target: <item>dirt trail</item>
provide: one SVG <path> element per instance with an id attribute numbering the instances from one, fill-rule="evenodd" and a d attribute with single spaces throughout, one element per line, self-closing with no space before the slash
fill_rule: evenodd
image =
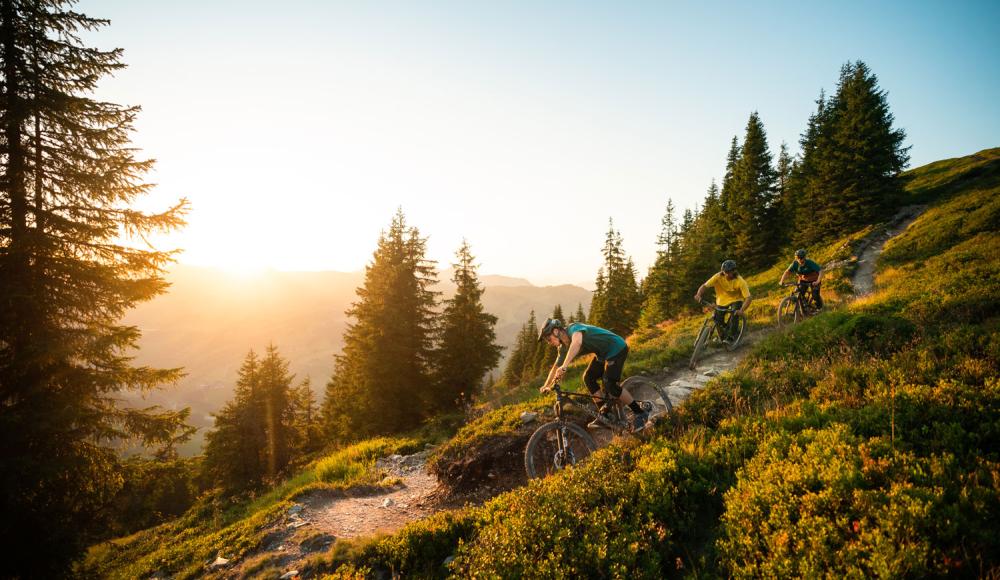
<path id="1" fill-rule="evenodd" d="M 856 296 L 860 297 L 870 294 L 874 291 L 874 272 L 878 258 L 888 240 L 905 231 L 927 207 L 922 205 L 915 205 L 905 207 L 897 213 L 893 220 L 885 229 L 875 232 L 866 239 L 862 246 L 858 260 L 858 266 L 852 278 Z"/>
<path id="2" fill-rule="evenodd" d="M 376 466 L 400 480 L 396 485 L 386 489 L 360 491 L 347 495 L 316 492 L 305 496 L 282 518 L 274 524 L 258 555 L 269 554 L 275 557 L 273 564 L 290 573 L 312 552 L 326 549 L 339 538 L 348 538 L 394 532 L 409 522 L 426 517 L 440 510 L 455 506 L 458 502 L 441 488 L 435 476 L 427 472 L 426 461 L 429 450 L 410 456 L 395 455 L 378 461 Z M 675 408 L 682 404 L 693 391 L 702 388 L 714 377 L 734 369 L 750 350 L 747 346 L 757 343 L 774 329 L 764 328 L 749 333 L 741 347 L 735 351 L 711 347 L 692 371 L 686 366 L 645 377 L 664 386 Z M 900 211 L 888 227 L 873 232 L 861 245 L 858 267 L 851 279 L 858 297 L 873 292 L 875 264 L 886 242 L 906 229 L 925 208 L 921 206 L 909 206 Z M 501 486 L 468 497 L 481 501 L 503 490 Z M 245 561 L 225 575 L 234 578 L 244 577 Z M 611 436 L 598 430 L 596 438 L 601 446 L 611 440 Z M 659 398 L 651 391 L 634 393 L 639 398 Z M 535 425 L 525 426 L 529 433 Z"/>

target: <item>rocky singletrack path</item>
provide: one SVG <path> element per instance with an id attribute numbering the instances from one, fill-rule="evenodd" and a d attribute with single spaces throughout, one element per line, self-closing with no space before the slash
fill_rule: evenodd
<path id="1" fill-rule="evenodd" d="M 275 563 L 286 571 L 284 578 L 298 578 L 297 567 L 310 553 L 325 549 L 338 539 L 361 537 L 394 532 L 408 523 L 457 505 L 425 466 L 430 450 L 407 456 L 395 455 L 378 460 L 375 466 L 400 480 L 390 488 L 361 490 L 348 494 L 316 492 L 304 496 L 285 516 L 275 523 L 258 556 L 264 552 L 276 555 Z M 703 387 L 714 377 L 734 369 L 751 350 L 747 347 L 763 339 L 775 329 L 763 328 L 749 332 L 741 346 L 732 352 L 722 348 L 709 348 L 693 370 L 688 368 L 668 369 L 645 378 L 664 386 L 674 408 L 682 404 L 692 392 Z M 857 298 L 874 292 L 874 272 L 878 257 L 889 240 L 905 230 L 924 210 L 926 206 L 909 206 L 901 210 L 887 227 L 873 232 L 859 246 L 858 266 L 851 279 Z M 594 436 L 601 447 L 613 439 L 605 429 Z M 243 565 L 229 569 L 226 577 L 241 578 Z M 639 398 L 659 398 L 652 393 L 634 393 Z M 480 499 L 489 498 L 495 492 L 482 495 Z"/>

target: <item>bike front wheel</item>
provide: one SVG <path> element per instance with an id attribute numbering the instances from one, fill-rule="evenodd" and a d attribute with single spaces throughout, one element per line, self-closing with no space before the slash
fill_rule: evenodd
<path id="1" fill-rule="evenodd" d="M 689 367 L 692 371 L 696 368 L 697 362 L 705 347 L 714 328 L 714 324 L 711 319 L 705 322 L 705 323 L 699 333 L 694 345 L 694 348 L 690 362 Z"/>
<path id="2" fill-rule="evenodd" d="M 747 325 L 747 318 L 745 314 L 735 314 L 731 315 L 736 317 L 730 339 L 726 343 L 726 348 L 731 351 L 735 349 L 740 343 L 745 333 Z"/>
<path id="3" fill-rule="evenodd" d="M 529 439 L 525 449 L 525 468 L 529 479 L 542 478 L 579 463 L 598 448 L 594 440 L 582 427 L 575 424 L 559 421 L 553 421 L 540 426 Z"/>
<path id="4" fill-rule="evenodd" d="M 793 297 L 789 296 L 782 299 L 778 306 L 777 317 L 777 323 L 779 327 L 790 325 L 798 322 L 801 318 L 801 310 L 798 301 Z"/>

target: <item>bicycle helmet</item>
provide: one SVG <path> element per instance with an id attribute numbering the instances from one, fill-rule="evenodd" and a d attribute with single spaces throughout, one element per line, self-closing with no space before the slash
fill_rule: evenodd
<path id="1" fill-rule="evenodd" d="M 543 341 L 547 337 L 557 328 L 564 328 L 564 325 L 562 321 L 558 319 L 552 319 L 550 318 L 544 323 L 539 333 L 537 340 L 539 342 Z"/>
<path id="2" fill-rule="evenodd" d="M 795 257 L 798 258 L 805 258 L 807 254 L 805 249 L 800 249 L 795 252 Z"/>
<path id="3" fill-rule="evenodd" d="M 721 271 L 725 273 L 731 272 L 737 269 L 736 261 L 729 259 L 723 262 L 721 266 Z"/>

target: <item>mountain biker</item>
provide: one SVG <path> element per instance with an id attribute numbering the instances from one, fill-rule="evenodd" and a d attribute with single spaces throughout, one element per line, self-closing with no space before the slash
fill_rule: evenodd
<path id="1" fill-rule="evenodd" d="M 703 294 L 709 286 L 715 290 L 716 302 L 718 306 L 735 310 L 734 314 L 743 315 L 752 301 L 751 295 L 747 283 L 738 272 L 736 262 L 728 258 L 721 264 L 721 270 L 700 286 L 694 297 L 697 302 L 701 303 Z M 722 338 L 722 329 L 727 328 L 730 322 L 735 319 L 731 314 L 729 320 L 725 319 L 727 311 L 717 309 L 714 314 L 716 325 Z"/>
<path id="2" fill-rule="evenodd" d="M 649 416 L 627 391 L 623 391 L 620 384 L 623 369 L 629 350 L 624 340 L 616 334 L 603 328 L 576 322 L 565 326 L 560 319 L 547 319 L 539 332 L 538 341 L 545 341 L 558 349 L 557 359 L 550 371 L 540 391 L 545 392 L 562 379 L 566 373 L 569 365 L 577 355 L 594 355 L 583 377 L 583 381 L 589 392 L 596 397 L 600 388 L 599 379 L 603 384 L 605 392 L 618 399 L 632 410 L 634 418 L 634 431 L 638 431 L 646 427 Z M 598 428 L 605 425 L 595 418 L 587 427 Z M 595 398 L 595 403 L 599 404 L 600 400 Z M 606 414 L 606 410 L 602 408 L 601 413 Z"/>
<path id="3" fill-rule="evenodd" d="M 784 284 L 787 276 L 791 273 L 797 275 L 798 282 L 802 282 L 809 283 L 812 296 L 818 310 L 823 308 L 823 303 L 820 293 L 822 274 L 822 268 L 815 262 L 806 257 L 806 250 L 800 249 L 794 253 L 795 258 L 793 262 L 783 273 L 779 282 L 779 286 Z"/>

